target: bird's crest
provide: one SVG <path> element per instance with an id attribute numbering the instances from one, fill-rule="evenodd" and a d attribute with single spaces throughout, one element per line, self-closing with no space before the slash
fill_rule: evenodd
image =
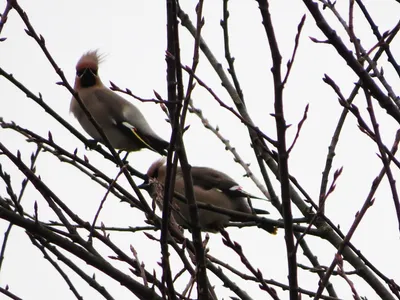
<path id="1" fill-rule="evenodd" d="M 163 166 L 165 163 L 167 158 L 163 157 L 152 163 L 152 164 L 148 170 L 147 172 L 147 176 L 151 178 L 158 177 L 158 172 L 159 168 Z"/>
<path id="2" fill-rule="evenodd" d="M 99 54 L 98 50 L 91 50 L 82 55 L 82 56 L 79 60 L 76 66 L 76 70 L 81 70 L 87 68 L 89 68 L 97 70 L 99 65 L 104 59 L 104 55 Z"/>

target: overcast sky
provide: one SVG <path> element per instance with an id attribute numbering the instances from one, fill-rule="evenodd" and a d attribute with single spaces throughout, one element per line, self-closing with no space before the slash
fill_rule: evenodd
<path id="1" fill-rule="evenodd" d="M 104 84 L 109 85 L 109 80 L 143 98 L 154 98 L 153 89 L 166 99 L 166 22 L 165 1 L 86 1 L 41 1 L 19 1 L 37 32 L 45 38 L 47 48 L 72 85 L 75 75 L 75 64 L 83 53 L 94 48 L 106 55 L 99 72 Z M 314 200 L 318 200 L 321 177 L 330 141 L 342 109 L 335 94 L 322 80 L 325 73 L 334 79 L 345 96 L 349 95 L 357 78 L 329 44 L 314 44 L 308 37 L 326 40 L 308 13 L 296 60 L 284 94 L 285 116 L 287 123 L 293 125 L 288 131 L 288 145 L 292 141 L 306 105 L 310 104 L 308 117 L 298 141 L 290 156 L 289 169 Z M 270 52 L 256 1 L 230 0 L 229 4 L 231 49 L 249 113 L 257 126 L 270 137 L 276 138 L 275 121 L 270 115 L 274 110 Z M 372 182 L 382 168 L 376 145 L 358 129 L 355 119 L 351 114 L 345 124 L 332 169 L 344 168 L 335 191 L 327 200 L 327 214 L 346 234 L 368 193 Z M 34 40 L 25 33 L 25 26 L 15 11 L 11 11 L 0 37 L 8 37 L 0 46 L 0 66 L 37 95 L 41 93 L 45 102 L 83 133 L 83 129 L 69 112 L 70 94 L 64 87 L 56 84 L 60 79 Z M 73 299 L 64 281 L 30 242 L 23 231 L 14 227 L 0 275 L 0 287 L 9 286 L 12 292 L 24 299 L 61 299 Z M 399 283 L 399 230 L 390 189 L 385 178 L 376 195 L 376 201 L 363 220 L 352 241 L 379 270 Z M 119 172 L 114 164 L 104 161 L 98 153 L 86 150 L 80 141 L 4 78 L 0 76 L 0 117 L 45 136 L 50 130 L 55 141 L 71 152 L 76 148 L 112 178 Z M 67 204 L 83 218 L 92 220 L 105 190 L 71 166 L 61 163 L 50 154 L 41 154 L 37 166 L 37 173 Z M 254 195 L 262 195 L 250 179 L 243 177 L 244 171 L 216 137 L 204 127 L 196 116 L 190 114 L 187 119 L 190 129 L 185 135 L 185 145 L 191 165 L 210 166 L 227 173 Z M 282 229 L 275 237 L 253 228 L 237 229 L 228 229 L 232 238 L 240 243 L 251 263 L 262 271 L 264 276 L 286 283 L 287 277 L 285 242 Z M 222 134 L 230 141 L 257 176 L 261 178 L 245 127 L 229 112 L 221 108 L 207 92 L 198 85 L 193 94 L 194 105 L 201 109 L 212 125 L 218 125 Z M 298 24 L 306 9 L 302 1 L 271 1 L 271 11 L 284 66 L 291 56 Z M 203 36 L 219 61 L 226 67 L 223 49 L 223 34 L 219 23 L 222 16 L 222 1 L 205 0 Z M 149 241 L 142 233 L 126 234 L 111 233 L 111 239 L 128 252 L 131 243 L 148 270 L 154 268 L 159 275 L 160 248 L 157 243 Z M 143 215 L 110 196 L 98 220 L 109 226 L 143 226 Z M 388 0 L 364 1 L 382 33 L 390 29 L 399 21 L 400 9 L 398 2 Z M 152 103 L 142 103 L 132 98 L 127 98 L 139 107 L 153 128 L 165 139 L 169 139 L 170 128 L 160 107 Z M 234 105 L 205 57 L 201 56 L 197 73 L 230 107 Z M 19 148 L 26 162 L 35 148 L 13 131 L 0 129 L 0 141 L 16 153 Z M 223 245 L 219 234 L 210 234 L 210 253 L 245 271 L 237 255 Z M 23 200 L 24 208 L 33 213 L 33 202 L 38 201 L 41 219 L 56 219 L 40 196 L 30 185 Z M 375 105 L 384 141 L 389 147 L 392 143 L 398 124 Z M 105 278 L 99 271 L 83 266 L 88 273 L 95 273 L 98 280 L 117 299 L 127 299 L 130 293 L 116 282 Z M 316 238 L 308 238 L 309 242 L 322 265 L 330 265 L 335 248 Z M 355 30 L 365 49 L 370 49 L 376 42 L 363 18 L 356 9 Z M 159 155 L 147 150 L 129 155 L 130 164 L 143 173 Z M 192 65 L 193 40 L 184 27 L 180 30 L 183 64 Z M 23 177 L 4 156 L 0 156 L 0 163 L 5 171 L 12 174 L 14 187 L 18 191 Z M 301 287 L 316 290 L 318 277 L 300 269 L 299 282 Z M 100 295 L 75 276 L 71 275 L 85 299 L 102 299 Z M 361 295 L 374 300 L 377 296 L 365 282 L 353 276 L 356 288 Z M 341 298 L 351 299 L 351 291 L 342 279 L 332 278 Z M 399 80 L 383 58 L 386 75 L 395 91 L 399 95 Z M 247 292 L 255 299 L 262 299 L 266 294 L 250 282 Z M 227 299 L 234 293 L 223 288 L 220 281 L 212 276 L 218 294 Z M 195 20 L 195 1 L 181 1 L 182 8 Z M 254 206 L 269 210 L 272 218 L 280 218 L 270 203 L 259 201 Z M 331 13 L 325 12 L 328 20 L 343 36 L 343 30 Z M 348 1 L 338 1 L 337 8 L 346 20 Z M 366 120 L 365 101 L 361 96 L 356 103 Z M 398 37 L 391 46 L 394 54 L 400 53 L 400 43 Z M 298 262 L 311 265 L 299 250 Z M 0 219 L 0 233 L 9 225 Z M 0 182 L 0 195 L 6 195 L 4 184 Z M 121 263 L 121 270 L 129 272 L 126 266 Z M 287 294 L 277 289 L 284 300 Z M 103 249 L 106 256 L 111 254 L 108 249 Z M 178 259 L 173 255 L 172 260 L 178 264 Z M 4 10 L 5 4 L 3 0 L 0 11 Z M 354 270 L 346 265 L 346 271 Z M 178 284 L 186 285 L 182 279 Z"/>

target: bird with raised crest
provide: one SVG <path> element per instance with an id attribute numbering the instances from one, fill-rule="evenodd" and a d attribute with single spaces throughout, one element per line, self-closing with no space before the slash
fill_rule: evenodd
<path id="1" fill-rule="evenodd" d="M 76 75 L 74 89 L 78 94 L 83 103 L 94 119 L 103 131 L 109 141 L 114 148 L 129 152 L 147 148 L 166 156 L 169 143 L 157 135 L 152 129 L 141 112 L 131 103 L 116 93 L 105 86 L 102 82 L 98 74 L 99 66 L 101 58 L 97 51 L 89 51 L 80 58 L 76 66 Z M 85 131 L 97 142 L 103 142 L 101 136 L 98 131 L 89 119 L 74 96 L 70 104 L 70 110 L 77 119 Z"/>

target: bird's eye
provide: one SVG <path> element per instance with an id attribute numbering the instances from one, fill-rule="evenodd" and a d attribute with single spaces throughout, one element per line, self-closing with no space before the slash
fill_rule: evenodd
<path id="1" fill-rule="evenodd" d="M 81 69 L 83 70 L 77 70 L 76 74 L 79 78 L 80 77 L 83 75 L 85 69 Z"/>

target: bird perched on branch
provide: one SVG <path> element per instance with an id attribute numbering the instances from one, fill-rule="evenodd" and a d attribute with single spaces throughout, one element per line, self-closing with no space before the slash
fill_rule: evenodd
<path id="1" fill-rule="evenodd" d="M 247 202 L 247 198 L 256 198 L 261 199 L 246 192 L 230 177 L 226 174 L 211 168 L 203 167 L 192 167 L 191 171 L 193 183 L 194 194 L 197 202 L 206 204 L 210 204 L 217 207 L 245 213 L 252 214 L 252 210 Z M 199 224 L 202 230 L 207 231 L 215 232 L 227 225 L 230 220 L 235 221 L 242 221 L 239 219 L 235 219 L 228 215 L 205 209 L 198 209 L 199 220 Z M 166 175 L 166 170 L 165 159 L 161 159 L 154 162 L 150 167 L 147 172 L 148 179 L 139 187 L 145 189 L 151 194 L 154 192 L 151 190 L 152 182 L 157 181 L 158 184 L 164 184 Z M 185 228 L 190 228 L 190 218 L 188 205 L 175 196 L 172 205 L 172 215 L 177 223 Z M 185 196 L 184 182 L 182 170 L 178 166 L 175 181 L 175 193 Z M 276 227 L 275 226 L 260 226 L 272 234 L 276 234 Z M 158 206 L 162 206 L 162 202 L 157 201 Z"/>
<path id="2" fill-rule="evenodd" d="M 105 86 L 98 75 L 99 64 L 102 60 L 96 51 L 89 51 L 81 57 L 76 66 L 76 75 L 74 89 L 77 93 L 89 112 L 104 132 L 111 144 L 114 148 L 129 151 L 137 151 L 143 148 L 147 148 L 165 156 L 169 143 L 161 138 L 153 131 L 140 111 L 132 104 Z M 73 96 L 70 105 L 70 110 L 77 119 L 85 131 L 94 139 L 99 142 L 103 142 L 101 136 L 87 116 L 76 99 Z"/>

